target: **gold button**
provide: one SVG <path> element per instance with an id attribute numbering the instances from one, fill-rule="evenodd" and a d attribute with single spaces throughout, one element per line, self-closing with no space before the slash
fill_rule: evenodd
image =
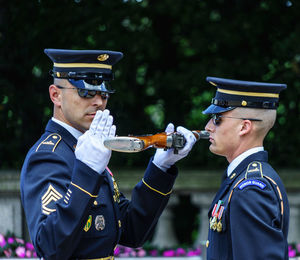
<path id="1" fill-rule="evenodd" d="M 247 106 L 247 101 L 245 101 L 243 100 L 241 104 L 243 106 Z"/>
<path id="2" fill-rule="evenodd" d="M 209 244 L 209 240 L 207 240 L 206 243 L 206 248 L 208 248 Z"/>
<path id="3" fill-rule="evenodd" d="M 233 179 L 236 175 L 236 173 L 234 173 L 230 175 L 230 179 Z"/>
<path id="4" fill-rule="evenodd" d="M 96 207 L 98 204 L 98 203 L 95 199 L 94 204 Z"/>
<path id="5" fill-rule="evenodd" d="M 55 134 L 53 137 L 53 139 L 57 139 L 58 138 Z"/>
<path id="6" fill-rule="evenodd" d="M 121 228 L 121 222 L 122 221 L 118 220 L 119 228 Z"/>
<path id="7" fill-rule="evenodd" d="M 252 166 L 255 167 L 257 166 L 257 163 L 253 163 Z"/>

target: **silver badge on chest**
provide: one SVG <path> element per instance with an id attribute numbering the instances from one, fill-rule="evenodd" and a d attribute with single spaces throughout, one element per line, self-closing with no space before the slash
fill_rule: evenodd
<path id="1" fill-rule="evenodd" d="M 103 230 L 104 230 L 105 226 L 105 220 L 103 215 L 97 215 L 95 219 L 95 226 L 96 230 L 100 231 Z"/>

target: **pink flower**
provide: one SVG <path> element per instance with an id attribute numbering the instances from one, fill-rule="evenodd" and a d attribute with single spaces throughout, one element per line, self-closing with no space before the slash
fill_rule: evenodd
<path id="1" fill-rule="evenodd" d="M 116 247 L 114 251 L 114 255 L 117 256 L 120 254 L 120 247 Z"/>
<path id="2" fill-rule="evenodd" d="M 288 255 L 289 253 L 289 257 L 295 257 L 296 255 L 296 250 L 291 249 L 290 251 L 289 249 Z"/>
<path id="3" fill-rule="evenodd" d="M 136 253 L 133 249 L 130 253 L 131 258 L 132 257 L 136 257 Z"/>
<path id="4" fill-rule="evenodd" d="M 195 256 L 196 256 L 194 252 L 195 251 L 188 251 L 187 255 L 188 257 Z"/>
<path id="5" fill-rule="evenodd" d="M 186 252 L 185 251 L 183 248 L 177 248 L 176 252 L 176 256 L 184 256 Z"/>
<path id="6" fill-rule="evenodd" d="M 34 247 L 32 243 L 27 242 L 26 245 L 26 249 L 33 251 L 34 251 Z"/>
<path id="7" fill-rule="evenodd" d="M 123 247 L 125 252 L 128 253 L 132 253 L 130 252 L 134 249 L 127 247 Z"/>
<path id="8" fill-rule="evenodd" d="M 15 238 L 16 242 L 22 244 L 24 244 L 24 240 L 19 238 Z"/>
<path id="9" fill-rule="evenodd" d="M 197 249 L 189 251 L 187 254 L 187 256 L 197 256 L 201 255 L 201 250 L 202 249 L 198 248 Z"/>
<path id="10" fill-rule="evenodd" d="M 25 252 L 25 247 L 22 247 L 20 246 L 16 248 L 15 252 L 18 257 L 24 258 L 25 256 L 26 250 Z"/>
<path id="11" fill-rule="evenodd" d="M 166 250 L 168 251 L 164 251 L 163 254 L 164 257 L 171 257 L 175 256 L 175 251 L 173 250 Z"/>
<path id="12" fill-rule="evenodd" d="M 14 241 L 14 238 L 10 237 L 7 239 L 8 244 L 10 244 L 14 243 L 15 239 Z"/>
<path id="13" fill-rule="evenodd" d="M 201 255 L 202 252 L 200 248 L 196 248 L 195 251 L 194 251 L 196 255 Z"/>
<path id="14" fill-rule="evenodd" d="M 32 251 L 28 250 L 26 250 L 26 258 L 28 258 L 32 257 Z"/>
<path id="15" fill-rule="evenodd" d="M 4 250 L 4 253 L 6 257 L 11 257 L 12 255 L 12 250 L 10 249 L 6 249 L 8 250 Z"/>
<path id="16" fill-rule="evenodd" d="M 154 250 L 156 249 L 149 251 L 150 256 L 155 257 L 158 255 L 158 250 Z"/>
<path id="17" fill-rule="evenodd" d="M 146 256 L 146 251 L 144 250 L 145 249 L 139 248 L 137 252 L 137 256 L 139 257 L 143 257 Z"/>
<path id="18" fill-rule="evenodd" d="M 119 257 L 129 257 L 131 255 L 127 252 L 123 253 L 120 253 Z"/>
<path id="19" fill-rule="evenodd" d="M 0 247 L 4 247 L 6 245 L 6 241 L 4 236 L 1 234 L 0 235 Z"/>

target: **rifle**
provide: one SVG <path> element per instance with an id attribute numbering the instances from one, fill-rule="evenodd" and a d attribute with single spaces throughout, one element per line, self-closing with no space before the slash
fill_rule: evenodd
<path id="1" fill-rule="evenodd" d="M 178 149 L 182 149 L 186 142 L 184 136 L 177 132 L 169 133 L 163 132 L 152 135 L 151 134 L 147 135 L 135 136 L 131 135 L 127 136 L 119 136 L 108 138 L 104 140 L 104 146 L 111 150 L 121 152 L 133 153 L 142 151 L 151 147 L 156 148 L 160 148 L 167 149 L 174 148 L 174 153 L 178 153 Z M 192 132 L 196 138 L 197 141 L 201 139 L 209 139 L 209 132 L 202 130 L 203 131 L 197 130 L 193 130 Z"/>

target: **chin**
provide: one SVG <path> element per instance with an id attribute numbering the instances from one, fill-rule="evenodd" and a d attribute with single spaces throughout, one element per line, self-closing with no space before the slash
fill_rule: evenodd
<path id="1" fill-rule="evenodd" d="M 211 145 L 209 148 L 210 152 L 217 155 L 222 156 L 224 155 L 219 151 L 216 149 L 217 148 Z"/>

